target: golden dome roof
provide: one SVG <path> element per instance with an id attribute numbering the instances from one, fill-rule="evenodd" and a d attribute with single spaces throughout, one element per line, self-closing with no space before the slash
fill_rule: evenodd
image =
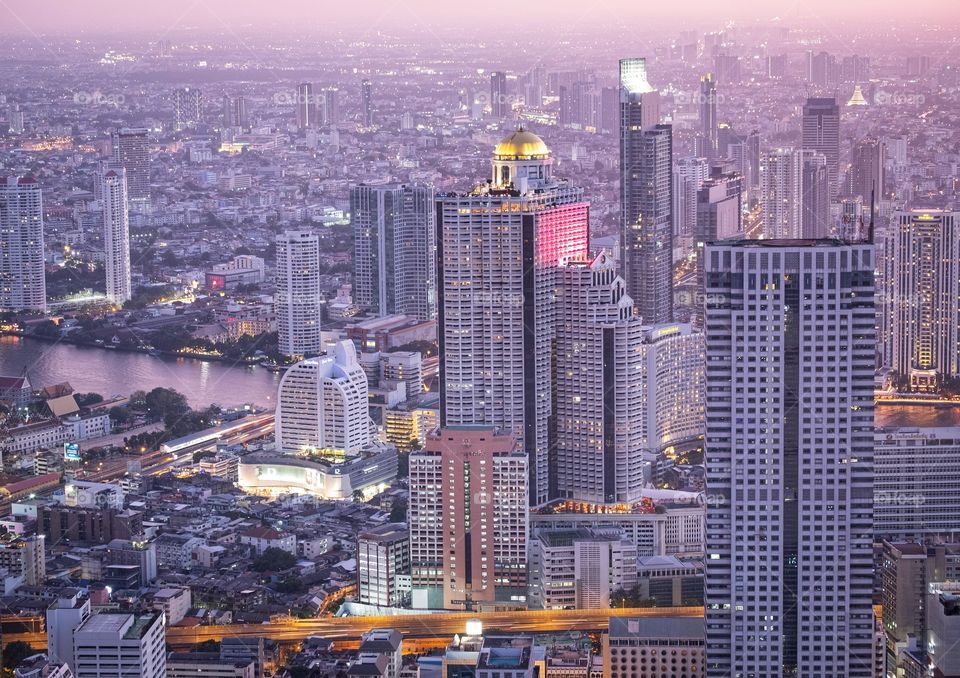
<path id="1" fill-rule="evenodd" d="M 514 159 L 549 156 L 550 150 L 540 137 L 533 133 L 520 128 L 504 139 L 497 145 L 494 151 L 494 156 L 499 159 Z"/>

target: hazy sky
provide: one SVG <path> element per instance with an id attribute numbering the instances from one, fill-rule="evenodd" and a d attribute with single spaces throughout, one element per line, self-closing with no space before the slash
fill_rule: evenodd
<path id="1" fill-rule="evenodd" d="M 258 25 L 314 30 L 379 26 L 390 29 L 418 23 L 455 26 L 467 24 L 483 29 L 485 36 L 500 29 L 511 34 L 528 30 L 535 40 L 538 24 L 529 20 L 536 16 L 547 19 L 541 23 L 572 22 L 580 26 L 601 25 L 622 20 L 663 23 L 667 21 L 692 28 L 695 20 L 713 21 L 782 17 L 788 24 L 829 22 L 856 19 L 898 19 L 905 22 L 927 21 L 960 27 L 960 0 L 671 0 L 219 0 L 0 0 L 0 32 L 30 35 L 55 34 L 73 35 L 122 31 L 169 33 L 191 28 L 234 31 L 247 30 Z"/>

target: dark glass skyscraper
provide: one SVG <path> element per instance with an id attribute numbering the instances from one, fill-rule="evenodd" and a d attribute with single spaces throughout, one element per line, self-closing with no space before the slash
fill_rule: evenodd
<path id="1" fill-rule="evenodd" d="M 621 197 L 621 240 L 624 276 L 628 295 L 633 298 L 645 323 L 671 322 L 673 318 L 672 275 L 673 224 L 672 205 L 672 126 L 659 124 L 659 97 L 647 81 L 645 59 L 620 60 L 620 149 Z"/>

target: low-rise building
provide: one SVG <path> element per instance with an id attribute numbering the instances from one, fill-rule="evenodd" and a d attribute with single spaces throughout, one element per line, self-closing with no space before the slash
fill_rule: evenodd
<path id="1" fill-rule="evenodd" d="M 703 617 L 659 617 L 611 617 L 609 621 L 609 632 L 603 635 L 604 678 L 633 678 L 637 676 L 652 678 L 703 678 L 706 674 L 706 645 Z"/>

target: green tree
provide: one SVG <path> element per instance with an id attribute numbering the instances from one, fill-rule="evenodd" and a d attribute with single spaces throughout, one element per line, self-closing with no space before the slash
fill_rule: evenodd
<path id="1" fill-rule="evenodd" d="M 5 675 L 13 675 L 14 670 L 20 666 L 25 659 L 37 653 L 30 644 L 23 641 L 13 641 L 4 647 L 2 653 L 2 662 Z"/>
<path id="2" fill-rule="evenodd" d="M 293 554 L 276 547 L 269 547 L 257 558 L 253 562 L 252 569 L 258 572 L 273 571 L 280 571 L 288 569 L 296 564 L 296 558 Z"/>
<path id="3" fill-rule="evenodd" d="M 130 422 L 132 418 L 130 411 L 127 407 L 119 406 L 109 408 L 108 413 L 112 423 L 115 425 L 124 425 Z"/>
<path id="4" fill-rule="evenodd" d="M 102 395 L 98 393 L 90 392 L 92 393 L 79 393 L 74 395 L 74 398 L 79 406 L 84 407 L 88 407 L 103 402 L 104 399 Z"/>

